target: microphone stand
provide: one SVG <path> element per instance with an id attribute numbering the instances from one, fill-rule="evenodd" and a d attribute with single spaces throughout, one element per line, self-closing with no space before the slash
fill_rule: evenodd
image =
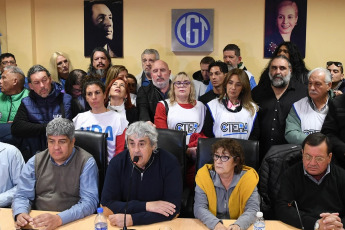
<path id="1" fill-rule="evenodd" d="M 140 157 L 136 156 L 133 159 L 133 165 L 130 178 L 129 186 L 126 203 L 125 209 L 124 220 L 124 225 L 122 229 L 123 230 L 136 230 L 134 229 L 127 229 L 126 222 L 126 217 L 128 205 L 129 198 L 131 191 L 132 179 L 134 168 L 136 163 L 138 162 L 139 158 Z"/>
<path id="2" fill-rule="evenodd" d="M 301 218 L 298 206 L 296 201 L 294 199 L 291 203 L 287 203 L 289 204 L 287 205 L 291 207 L 294 202 L 296 208 L 299 219 L 301 225 L 301 229 L 304 230 L 304 228 Z"/>

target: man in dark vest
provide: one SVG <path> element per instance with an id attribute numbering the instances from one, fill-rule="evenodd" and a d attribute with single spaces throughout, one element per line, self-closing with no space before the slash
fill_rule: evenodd
<path id="1" fill-rule="evenodd" d="M 11 129 L 12 135 L 19 138 L 23 138 L 24 143 L 20 144 L 19 148 L 23 148 L 23 146 L 28 146 L 31 156 L 40 151 L 46 150 L 46 139 L 45 135 L 47 123 L 55 118 L 60 117 L 72 119 L 71 106 L 71 101 L 72 97 L 70 95 L 62 93 L 62 89 L 60 85 L 52 81 L 49 71 L 44 67 L 40 65 L 34 65 L 29 70 L 27 75 L 30 89 L 31 89 L 28 96 L 22 100 L 13 121 Z M 26 157 L 23 158 L 27 161 Z"/>
<path id="2" fill-rule="evenodd" d="M 48 123 L 46 130 L 46 134 L 48 141 L 48 148 L 32 157 L 23 168 L 17 187 L 17 191 L 12 204 L 13 214 L 15 219 L 16 229 L 29 224 L 35 228 L 54 229 L 60 226 L 92 214 L 95 212 L 99 201 L 98 196 L 98 169 L 94 158 L 84 150 L 74 145 L 75 142 L 74 133 L 75 128 L 72 121 L 62 118 L 57 118 Z M 37 216 L 33 218 L 29 214 L 31 208 L 46 211 L 55 211 L 59 212 L 57 215 L 46 213 Z"/>

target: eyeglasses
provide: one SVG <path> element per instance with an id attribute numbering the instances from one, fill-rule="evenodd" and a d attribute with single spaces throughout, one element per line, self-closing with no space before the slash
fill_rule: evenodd
<path id="1" fill-rule="evenodd" d="M 177 81 L 173 83 L 175 86 L 180 87 L 186 87 L 192 83 L 190 81 L 186 81 L 180 82 L 182 81 Z"/>
<path id="2" fill-rule="evenodd" d="M 5 65 L 9 64 L 13 65 L 17 63 L 14 61 L 4 61 L 0 63 L 3 65 Z"/>
<path id="3" fill-rule="evenodd" d="M 321 163 L 326 160 L 325 159 L 324 157 L 319 157 L 321 156 L 314 157 L 308 154 L 303 154 L 303 158 L 307 161 L 309 162 L 310 161 L 314 158 L 316 159 L 314 160 L 318 163 Z"/>
<path id="4" fill-rule="evenodd" d="M 333 64 L 338 67 L 342 67 L 343 65 L 341 62 L 329 61 L 327 62 L 327 66 L 329 66 Z"/>
<path id="5" fill-rule="evenodd" d="M 213 154 L 213 157 L 214 161 L 218 161 L 216 160 L 221 159 L 222 162 L 226 162 L 231 158 L 236 158 L 234 156 L 230 156 L 222 155 L 222 156 L 215 154 Z"/>

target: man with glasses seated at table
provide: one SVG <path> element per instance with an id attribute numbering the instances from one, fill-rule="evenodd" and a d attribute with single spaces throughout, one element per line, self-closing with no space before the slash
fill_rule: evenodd
<path id="1" fill-rule="evenodd" d="M 332 77 L 332 88 L 335 95 L 336 96 L 340 95 L 344 93 L 345 93 L 345 84 L 343 70 L 343 66 L 341 62 L 332 61 L 328 61 L 327 64 L 327 68 L 330 72 Z"/>
<path id="2" fill-rule="evenodd" d="M 276 206 L 276 215 L 281 221 L 299 228 L 301 228 L 301 222 L 305 229 L 343 229 L 343 223 L 345 223 L 345 170 L 333 164 L 330 164 L 332 158 L 331 145 L 328 137 L 321 133 L 313 133 L 306 137 L 302 145 L 302 152 L 303 160 L 287 169 L 281 178 L 281 186 L 277 197 Z"/>
<path id="3" fill-rule="evenodd" d="M 75 129 L 72 121 L 62 118 L 57 118 L 48 123 L 46 130 L 48 148 L 32 157 L 23 168 L 17 187 L 17 191 L 12 204 L 13 214 L 15 221 L 16 228 L 20 228 L 30 224 L 35 228 L 54 229 L 60 226 L 76 220 L 81 219 L 95 212 L 99 201 L 98 194 L 98 169 L 94 158 L 86 151 L 74 145 L 75 141 L 74 135 Z M 32 218 L 29 214 L 32 207 L 38 210 L 59 212 L 57 215 L 48 213 L 42 214 Z"/>

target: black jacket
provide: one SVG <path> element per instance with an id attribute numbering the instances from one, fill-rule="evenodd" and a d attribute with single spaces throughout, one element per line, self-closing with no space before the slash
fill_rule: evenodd
<path id="1" fill-rule="evenodd" d="M 261 209 L 264 213 L 265 219 L 275 219 L 274 214 L 274 206 L 280 187 L 280 178 L 284 171 L 297 162 L 301 161 L 301 146 L 293 144 L 286 144 L 282 145 L 276 145 L 271 147 L 265 156 L 262 162 L 261 166 L 259 170 L 259 174 L 260 180 L 259 179 L 258 189 L 262 199 L 261 205 Z"/>
<path id="2" fill-rule="evenodd" d="M 342 167 L 345 168 L 345 94 L 336 97 L 329 102 L 329 110 L 322 127 L 321 132 L 329 137 L 332 144 L 332 151 L 334 158 L 335 162 Z"/>
<path id="3" fill-rule="evenodd" d="M 154 117 L 156 109 L 157 103 L 162 100 L 166 99 L 167 97 L 168 96 L 164 97 L 163 96 L 159 89 L 156 87 L 151 83 L 147 86 L 143 86 L 139 88 L 136 101 L 138 110 L 139 110 L 139 120 L 142 121 L 150 121 L 154 124 Z M 168 93 L 167 91 L 165 95 L 169 94 Z"/>

